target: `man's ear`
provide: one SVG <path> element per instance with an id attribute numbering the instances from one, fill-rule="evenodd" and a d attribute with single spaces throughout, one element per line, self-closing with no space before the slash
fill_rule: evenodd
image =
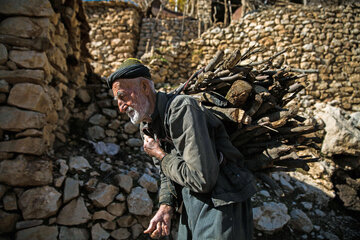
<path id="1" fill-rule="evenodd" d="M 149 95 L 150 91 L 150 86 L 148 80 L 144 78 L 142 78 L 140 82 L 140 86 L 141 90 L 145 95 Z"/>

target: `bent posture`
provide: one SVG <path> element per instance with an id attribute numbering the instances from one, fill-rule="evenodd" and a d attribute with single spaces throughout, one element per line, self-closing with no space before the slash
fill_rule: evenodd
<path id="1" fill-rule="evenodd" d="M 108 84 L 117 100 L 120 112 L 126 113 L 134 124 L 142 123 L 140 128 L 144 142 L 144 150 L 154 161 L 160 172 L 161 182 L 159 193 L 159 209 L 150 222 L 149 227 L 144 231 L 154 238 L 169 235 L 172 215 L 177 208 L 181 213 L 178 234 L 178 239 L 252 239 L 253 225 L 250 198 L 255 192 L 253 178 L 250 172 L 243 168 L 243 161 L 241 153 L 232 145 L 221 121 L 200 105 L 192 97 L 184 95 L 176 96 L 155 91 L 153 82 L 148 68 L 135 59 L 127 59 L 107 80 Z"/>

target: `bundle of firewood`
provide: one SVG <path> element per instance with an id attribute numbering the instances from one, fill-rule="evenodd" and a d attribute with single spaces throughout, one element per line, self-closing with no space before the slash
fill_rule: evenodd
<path id="1" fill-rule="evenodd" d="M 303 71 L 286 67 L 281 68 L 281 61 L 277 63 L 277 69 L 273 66 L 274 59 L 282 54 L 285 50 L 260 62 L 251 62 L 249 57 L 263 49 L 255 46 L 250 48 L 242 55 L 238 49 L 225 59 L 223 51 L 218 51 L 208 65 L 197 72 L 185 83 L 175 90 L 176 93 L 184 92 L 193 96 L 222 120 L 229 134 L 233 144 L 237 147 L 244 156 L 247 167 L 254 172 L 287 171 L 292 171 L 298 168 L 309 170 L 307 163 L 318 160 L 307 156 L 300 156 L 296 154 L 297 149 L 312 144 L 312 138 L 303 135 L 319 130 L 319 125 L 312 119 L 306 119 L 298 115 L 298 105 L 289 103 L 305 86 L 295 81 L 305 76 Z"/>

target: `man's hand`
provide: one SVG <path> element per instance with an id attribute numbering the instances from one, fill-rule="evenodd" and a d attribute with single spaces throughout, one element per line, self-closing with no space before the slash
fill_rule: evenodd
<path id="1" fill-rule="evenodd" d="M 163 150 L 160 146 L 159 143 L 152 138 L 146 135 L 144 135 L 144 145 L 143 143 L 144 150 L 149 156 L 154 157 L 155 157 L 160 160 L 165 156 L 165 152 Z"/>
<path id="2" fill-rule="evenodd" d="M 162 236 L 166 236 L 170 234 L 171 219 L 173 212 L 173 207 L 166 205 L 160 205 L 159 209 L 155 215 L 151 220 L 148 228 L 144 232 L 145 234 L 149 233 L 151 238 L 159 238 Z"/>

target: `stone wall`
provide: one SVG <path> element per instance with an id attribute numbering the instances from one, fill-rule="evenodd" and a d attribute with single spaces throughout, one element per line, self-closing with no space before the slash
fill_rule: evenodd
<path id="1" fill-rule="evenodd" d="M 183 82 L 195 66 L 192 66 L 191 51 L 187 42 L 197 38 L 199 22 L 197 20 L 185 19 L 168 19 L 166 20 L 162 19 L 146 18 L 148 19 L 143 19 L 138 50 L 137 55 L 143 62 L 149 66 L 153 79 L 155 83 L 176 83 Z"/>
<path id="2" fill-rule="evenodd" d="M 1 83 L 0 151 L 3 159 L 11 157 L 16 153 L 22 153 L 40 155 L 52 148 L 55 136 L 61 141 L 65 141 L 65 133 L 69 130 L 67 125 L 78 89 L 86 85 L 85 76 L 87 72 L 87 50 L 83 47 L 88 39 L 88 27 L 81 5 L 81 1 L 68 1 L 64 4 L 59 1 L 35 0 L 31 2 L 23 0 L 15 1 L 1 1 L 0 43 L 1 55 L 0 75 Z M 38 6 L 35 10 L 33 3 Z"/>
<path id="3" fill-rule="evenodd" d="M 307 78 L 307 86 L 305 94 L 310 95 L 317 100 L 328 102 L 335 101 L 344 109 L 354 111 L 360 111 L 360 100 L 359 96 L 360 86 L 360 66 L 359 61 L 360 57 L 359 44 L 360 36 L 359 31 L 360 21 L 359 14 L 360 10 L 351 6 L 309 7 L 296 5 L 285 8 L 276 8 L 252 14 L 226 28 L 214 27 L 202 34 L 201 38 L 194 41 L 193 47 L 200 55 L 199 67 L 205 65 L 218 49 L 225 49 L 229 52 L 238 47 L 243 51 L 254 44 L 259 43 L 266 47 L 266 51 L 255 57 L 252 61 L 260 61 L 285 48 L 288 49 L 283 58 L 277 59 L 292 68 L 311 69 L 318 69 L 320 74 L 309 74 Z M 306 107 L 313 102 L 306 102 Z"/>
<path id="4" fill-rule="evenodd" d="M 129 4 L 122 2 L 86 2 L 84 3 L 88 19 L 88 21 L 91 28 L 89 34 L 92 41 L 87 45 L 94 61 L 92 64 L 94 68 L 94 72 L 100 75 L 106 77 L 118 67 L 124 59 L 135 56 L 136 50 L 138 43 L 141 18 L 140 17 L 140 9 L 131 4 Z"/>

